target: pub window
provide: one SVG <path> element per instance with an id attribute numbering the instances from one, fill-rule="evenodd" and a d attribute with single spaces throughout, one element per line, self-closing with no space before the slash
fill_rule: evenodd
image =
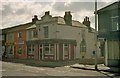
<path id="1" fill-rule="evenodd" d="M 68 55 L 69 49 L 69 45 L 68 44 L 64 44 L 64 51 L 65 55 Z"/>
<path id="2" fill-rule="evenodd" d="M 51 44 L 50 47 L 50 54 L 53 54 L 54 52 L 54 44 Z"/>
<path id="3" fill-rule="evenodd" d="M 44 52 L 47 54 L 49 54 L 49 44 L 45 44 L 44 47 Z"/>

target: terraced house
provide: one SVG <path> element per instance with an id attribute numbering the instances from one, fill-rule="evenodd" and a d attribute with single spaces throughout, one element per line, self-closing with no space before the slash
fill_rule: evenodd
<path id="1" fill-rule="evenodd" d="M 26 38 L 27 40 L 26 35 L 26 28 L 33 25 L 35 23 L 35 19 L 37 18 L 33 18 L 33 21 L 29 23 L 23 24 L 16 26 L 8 28 L 6 28 L 2 30 L 2 35 L 5 37 L 3 37 L 5 42 L 3 44 L 5 47 L 4 56 L 8 57 L 9 58 L 18 58 L 23 59 L 27 58 L 27 52 L 26 54 L 27 50 Z"/>

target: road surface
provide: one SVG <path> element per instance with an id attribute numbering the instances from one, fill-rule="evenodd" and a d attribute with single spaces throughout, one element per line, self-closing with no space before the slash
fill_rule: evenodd
<path id="1" fill-rule="evenodd" d="M 100 72 L 88 70 L 84 70 L 80 69 L 71 68 L 68 66 L 57 67 L 53 68 L 47 67 L 38 67 L 30 66 L 23 64 L 17 63 L 3 62 L 2 63 L 2 71 L 1 69 L 2 73 L 2 76 L 107 76 L 107 75 Z"/>

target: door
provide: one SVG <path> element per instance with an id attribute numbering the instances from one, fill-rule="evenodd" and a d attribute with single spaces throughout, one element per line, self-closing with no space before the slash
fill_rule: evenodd
<path id="1" fill-rule="evenodd" d="M 59 44 L 59 60 L 63 60 L 63 44 Z"/>
<path id="2" fill-rule="evenodd" d="M 40 48 L 39 51 L 39 59 L 42 60 L 42 48 Z"/>
<path id="3" fill-rule="evenodd" d="M 43 58 L 42 53 L 42 48 L 43 50 L 42 45 L 41 43 L 39 46 L 39 51 L 38 56 L 39 54 L 39 60 L 42 60 L 42 56 Z"/>

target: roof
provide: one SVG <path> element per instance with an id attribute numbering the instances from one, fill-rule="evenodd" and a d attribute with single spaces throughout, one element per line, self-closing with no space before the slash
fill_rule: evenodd
<path id="1" fill-rule="evenodd" d="M 22 24 L 15 26 L 7 28 L 2 29 L 2 32 L 3 34 L 6 33 L 15 31 L 24 30 L 28 27 L 34 24 L 31 22 L 28 23 Z"/>
<path id="2" fill-rule="evenodd" d="M 25 29 L 29 29 L 36 28 L 36 25 L 34 23 L 33 25 Z"/>
<path id="3" fill-rule="evenodd" d="M 118 2 L 115 2 L 102 8 L 97 11 L 97 13 L 109 10 L 117 9 L 120 8 L 119 6 L 120 2 L 120 1 L 116 1 Z"/>
<path id="4" fill-rule="evenodd" d="M 72 26 L 77 27 L 88 27 L 78 21 L 74 20 L 72 20 Z M 56 23 L 61 24 L 65 24 L 64 18 L 59 16 L 53 18 L 57 18 L 57 20 L 58 22 Z"/>

